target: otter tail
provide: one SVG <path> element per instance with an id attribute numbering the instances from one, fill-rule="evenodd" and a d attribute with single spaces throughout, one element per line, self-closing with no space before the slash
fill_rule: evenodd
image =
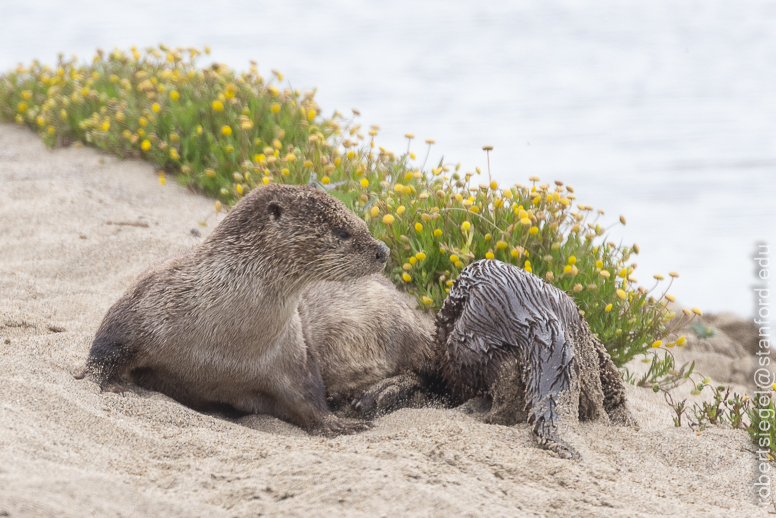
<path id="1" fill-rule="evenodd" d="M 119 383 L 122 376 L 134 355 L 134 349 L 123 335 L 119 333 L 112 332 L 103 325 L 98 331 L 97 335 L 92 343 L 85 367 L 73 377 L 77 379 L 82 379 L 88 376 L 95 380 L 103 391 L 123 392 L 124 388 Z"/>

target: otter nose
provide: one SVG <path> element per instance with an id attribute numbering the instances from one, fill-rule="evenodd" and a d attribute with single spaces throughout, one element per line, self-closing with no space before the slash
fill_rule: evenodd
<path id="1" fill-rule="evenodd" d="M 384 242 L 378 241 L 379 245 L 378 250 L 376 254 L 376 260 L 381 263 L 386 263 L 390 252 L 390 250 Z"/>

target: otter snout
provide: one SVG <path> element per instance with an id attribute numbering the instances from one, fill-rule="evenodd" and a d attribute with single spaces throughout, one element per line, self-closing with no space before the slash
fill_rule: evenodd
<path id="1" fill-rule="evenodd" d="M 382 241 L 378 241 L 379 245 L 378 244 L 378 249 L 376 253 L 376 260 L 380 263 L 386 263 L 388 259 L 390 251 L 389 247 Z"/>

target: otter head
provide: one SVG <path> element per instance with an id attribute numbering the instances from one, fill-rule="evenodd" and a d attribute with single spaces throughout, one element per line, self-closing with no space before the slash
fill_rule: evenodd
<path id="1" fill-rule="evenodd" d="M 216 232 L 229 239 L 245 259 L 259 263 L 262 269 L 282 277 L 293 277 L 301 281 L 315 281 L 320 280 L 343 281 L 379 272 L 385 267 L 389 252 L 388 246 L 371 235 L 365 223 L 336 198 L 312 187 L 275 184 L 254 190 L 239 203 L 222 222 Z"/>

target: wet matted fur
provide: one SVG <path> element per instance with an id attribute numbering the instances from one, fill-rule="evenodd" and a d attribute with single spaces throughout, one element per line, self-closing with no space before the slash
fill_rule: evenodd
<path id="1" fill-rule="evenodd" d="M 436 366 L 450 390 L 463 399 L 486 394 L 493 400 L 489 422 L 510 425 L 527 418 L 540 445 L 564 456 L 576 456 L 573 450 L 557 432 L 565 419 L 601 419 L 615 423 L 635 426 L 635 421 L 626 406 L 624 387 L 619 373 L 601 342 L 593 335 L 575 303 L 567 294 L 536 276 L 514 266 L 496 260 L 480 260 L 462 270 L 436 319 Z"/>

